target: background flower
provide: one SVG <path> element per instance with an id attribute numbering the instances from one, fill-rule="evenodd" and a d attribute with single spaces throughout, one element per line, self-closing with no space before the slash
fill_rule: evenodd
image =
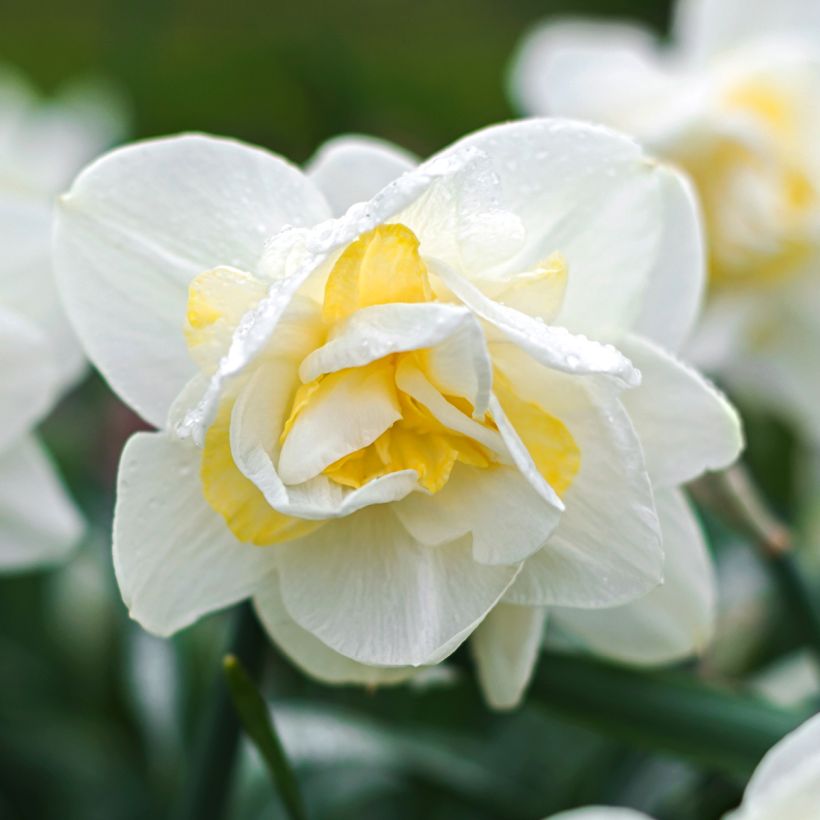
<path id="1" fill-rule="evenodd" d="M 815 717 L 790 734 L 770 750 L 754 773 L 746 788 L 740 808 L 726 815 L 724 820 L 779 820 L 787 817 L 791 820 L 814 820 L 820 800 L 820 717 Z M 590 807 L 553 815 L 552 820 L 642 820 L 647 815 L 627 809 Z"/>
<path id="2" fill-rule="evenodd" d="M 651 151 L 680 165 L 691 175 L 701 199 L 709 246 L 710 289 L 708 310 L 690 352 L 697 361 L 721 375 L 731 389 L 746 400 L 779 412 L 816 440 L 820 433 L 816 405 L 820 390 L 820 374 L 813 353 L 819 343 L 814 315 L 820 294 L 820 172 L 815 139 L 820 88 L 820 23 L 815 2 L 745 4 L 718 0 L 681 0 L 677 6 L 671 45 L 664 46 L 647 30 L 629 24 L 555 20 L 532 32 L 522 46 L 513 68 L 512 92 L 525 112 L 567 115 L 611 124 L 637 135 Z"/>
<path id="3" fill-rule="evenodd" d="M 0 371 L 4 383 L 0 412 L 0 568 L 17 569 L 57 560 L 77 541 L 81 530 L 80 518 L 63 490 L 46 453 L 31 433 L 64 391 L 81 376 L 85 359 L 62 311 L 52 273 L 50 248 L 52 200 L 80 165 L 113 140 L 121 124 L 109 97 L 92 85 L 71 85 L 50 101 L 41 100 L 23 78 L 8 68 L 0 68 L 0 248 L 0 332 L 3 338 L 0 353 Z"/>

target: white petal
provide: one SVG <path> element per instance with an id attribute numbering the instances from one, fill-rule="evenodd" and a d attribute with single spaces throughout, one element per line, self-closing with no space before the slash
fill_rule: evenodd
<path id="1" fill-rule="evenodd" d="M 620 387 L 637 384 L 639 375 L 628 359 L 612 346 L 592 341 L 583 336 L 574 334 L 562 327 L 548 325 L 531 316 L 496 302 L 486 296 L 464 278 L 444 265 L 434 264 L 433 269 L 455 295 L 481 318 L 543 365 L 570 373 L 587 374 L 602 374 L 610 377 Z"/>
<path id="2" fill-rule="evenodd" d="M 53 352 L 43 332 L 29 321 L 10 311 L 0 308 L 0 375 L 2 382 L 0 393 L 0 451 L 36 424 L 51 407 L 56 397 L 58 375 L 53 356 Z"/>
<path id="3" fill-rule="evenodd" d="M 463 220 L 461 200 L 454 194 L 470 182 L 477 151 L 457 152 L 445 161 L 430 163 L 404 175 L 383 189 L 368 202 L 354 205 L 340 218 L 326 221 L 311 229 L 297 228 L 283 230 L 268 242 L 260 269 L 272 282 L 268 295 L 246 319 L 235 334 L 230 348 L 213 377 L 209 387 L 199 405 L 190 412 L 177 431 L 180 436 L 192 435 L 200 444 L 203 432 L 212 421 L 222 393 L 228 383 L 239 375 L 269 344 L 298 289 L 322 287 L 333 260 L 339 251 L 361 235 L 380 225 L 398 221 L 408 226 L 434 248 L 459 256 L 461 235 L 456 229 Z M 451 225 L 455 233 L 446 229 Z"/>
<path id="4" fill-rule="evenodd" d="M 83 527 L 80 515 L 64 489 L 56 472 L 44 450 L 34 438 L 27 436 L 0 454 L 0 569 L 5 571 L 31 568 L 43 564 L 50 564 L 64 559 L 79 540 Z"/>
<path id="5" fill-rule="evenodd" d="M 507 448 L 501 435 L 463 413 L 446 399 L 421 370 L 410 361 L 406 359 L 401 361 L 396 369 L 396 384 L 399 389 L 426 407 L 437 420 L 450 429 L 460 433 L 480 443 L 499 456 L 502 460 L 509 461 Z M 489 392 L 487 389 L 487 398 L 475 403 L 477 410 L 473 415 L 482 417 L 490 403 Z"/>
<path id="6" fill-rule="evenodd" d="M 31 198 L 0 194 L 0 247 L 4 248 L 0 260 L 0 302 L 37 325 L 47 337 L 52 347 L 54 361 L 59 373 L 60 388 L 66 387 L 75 382 L 84 370 L 85 360 L 78 341 L 65 315 L 54 278 L 51 259 L 51 231 L 52 217 L 50 204 Z"/>
<path id="7" fill-rule="evenodd" d="M 0 119 L 0 165 L 9 164 L 9 168 L 3 168 L 4 181 L 10 179 L 15 187 L 45 200 L 58 193 L 68 184 L 79 169 L 123 135 L 124 115 L 121 101 L 105 82 L 90 80 L 72 81 L 62 87 L 56 96 L 44 100 L 24 79 L 0 68 L 0 105 L 3 109 Z"/>
<path id="8" fill-rule="evenodd" d="M 661 538 L 651 489 L 638 438 L 621 403 L 590 381 L 532 366 L 523 354 L 508 350 L 493 356 L 522 398 L 533 401 L 565 424 L 580 449 L 580 470 L 562 498 L 565 508 L 557 527 L 544 548 L 528 559 L 505 600 L 527 605 L 559 605 L 592 608 L 612 606 L 638 598 L 661 582 L 663 561 Z"/>
<path id="9" fill-rule="evenodd" d="M 300 484 L 317 476 L 327 467 L 345 456 L 371 444 L 402 417 L 395 390 L 393 371 L 387 368 L 351 368 L 332 380 L 324 380 L 305 408 L 300 412 L 283 442 L 279 456 L 278 471 L 281 478 L 286 484 Z"/>
<path id="10" fill-rule="evenodd" d="M 451 541 L 469 532 L 473 533 L 473 557 L 477 562 L 489 564 L 513 564 L 522 561 L 541 548 L 558 522 L 560 511 L 546 502 L 515 468 L 501 466 L 485 469 L 457 465 L 444 488 L 433 496 L 418 492 L 412 493 L 394 506 L 394 510 L 410 533 L 421 542 L 432 546 Z"/>
<path id="11" fill-rule="evenodd" d="M 564 504 L 552 487 L 541 474 L 525 445 L 505 413 L 497 397 L 491 396 L 490 409 L 493 419 L 508 450 L 512 461 L 530 485 L 554 511 L 563 512 L 565 508 Z"/>
<path id="12" fill-rule="evenodd" d="M 503 205 L 520 219 L 527 233 L 521 251 L 504 263 L 503 270 L 511 273 L 529 270 L 558 251 L 568 264 L 568 282 L 562 309 L 556 323 L 578 332 L 605 338 L 633 324 L 638 315 L 662 234 L 663 215 L 660 174 L 634 141 L 606 129 L 572 121 L 536 119 L 487 128 L 465 138 L 448 151 L 458 151 L 467 146 L 482 150 L 491 160 L 501 183 Z"/>
<path id="13" fill-rule="evenodd" d="M 622 394 L 621 398 L 640 437 L 648 470 L 656 486 L 672 486 L 691 480 L 706 471 L 725 468 L 735 461 L 743 446 L 741 422 L 735 410 L 720 392 L 694 370 L 650 342 L 638 336 L 629 336 L 621 340 L 620 345 L 642 372 L 641 386 Z"/>
<path id="14" fill-rule="evenodd" d="M 727 816 L 726 820 L 773 820 L 777 818 L 788 818 L 792 820 L 813 820 L 820 801 L 820 716 L 815 716 L 789 734 L 769 751 L 757 768 L 747 786 L 741 808 Z"/>
<path id="15" fill-rule="evenodd" d="M 422 196 L 397 216 L 398 220 L 409 227 L 420 239 L 420 251 L 423 256 L 442 260 L 462 274 L 477 278 L 484 275 L 495 266 L 506 263 L 519 252 L 525 239 L 524 225 L 519 217 L 508 210 L 502 199 L 502 190 L 493 160 L 479 147 L 458 144 L 434 156 L 419 167 L 418 173 L 435 175 L 438 179 Z"/>
<path id="16" fill-rule="evenodd" d="M 550 816 L 547 820 L 653 820 L 649 816 L 634 810 L 622 808 L 598 806 L 591 806 L 579 809 L 571 810 Z"/>
<path id="17" fill-rule="evenodd" d="M 820 442 L 820 370 L 817 366 L 816 350 L 820 344 L 820 330 L 816 318 L 820 303 L 820 288 L 812 276 L 802 283 L 785 284 L 763 298 L 715 300 L 706 313 L 706 320 L 693 341 L 693 356 L 718 372 L 730 391 L 751 405 L 758 405 L 796 425 L 809 441 Z"/>
<path id="18" fill-rule="evenodd" d="M 288 658 L 307 674 L 325 683 L 342 684 L 352 683 L 370 685 L 399 683 L 411 677 L 417 670 L 413 668 L 392 667 L 388 668 L 360 664 L 331 649 L 309 632 L 298 625 L 289 615 L 283 606 L 278 578 L 269 579 L 254 597 L 254 607 L 259 618 L 268 633 Z"/>
<path id="19" fill-rule="evenodd" d="M 815 45 L 820 39 L 820 6 L 813 0 L 694 0 L 682 0 L 677 5 L 673 31 L 683 53 L 692 61 L 707 60 L 724 51 L 763 38 L 787 37 L 794 39 L 803 39 Z"/>
<path id="20" fill-rule="evenodd" d="M 121 593 L 132 617 L 146 629 L 158 635 L 167 636 L 189 625 L 204 615 L 249 597 L 265 584 L 275 568 L 275 549 L 239 544 L 228 529 L 223 520 L 204 500 L 199 476 L 200 451 L 191 444 L 177 441 L 161 433 L 138 433 L 130 438 L 122 454 L 118 478 L 113 541 L 114 566 Z"/>
<path id="21" fill-rule="evenodd" d="M 334 215 L 342 215 L 352 204 L 369 200 L 384 187 L 400 176 L 418 165 L 418 159 L 410 153 L 385 141 L 365 136 L 350 135 L 337 137 L 325 143 L 307 164 L 307 174 L 322 192 L 331 206 Z"/>
<path id="22" fill-rule="evenodd" d="M 460 306 L 433 302 L 414 304 L 385 304 L 363 308 L 353 313 L 323 346 L 315 350 L 305 358 L 300 367 L 300 379 L 307 384 L 322 375 L 353 367 L 359 367 L 394 353 L 429 348 L 439 345 L 460 331 L 469 332 L 475 347 L 483 349 L 483 335 L 480 327 L 470 311 Z"/>
<path id="23" fill-rule="evenodd" d="M 267 238 L 285 224 L 310 225 L 328 217 L 327 205 L 311 183 L 298 170 L 272 154 L 231 141 L 197 136 L 187 136 L 140 143 L 108 154 L 83 171 L 59 206 L 53 254 L 66 306 L 89 355 L 118 393 L 156 427 L 164 423 L 170 403 L 195 371 L 182 336 L 188 282 L 198 274 L 222 264 L 255 272 Z"/>
<path id="24" fill-rule="evenodd" d="M 679 490 L 666 490 L 656 495 L 656 506 L 660 522 L 665 556 L 663 584 L 639 599 L 624 606 L 603 610 L 553 609 L 554 621 L 579 638 L 587 647 L 598 654 L 617 660 L 637 664 L 662 664 L 680 660 L 700 652 L 705 648 L 713 633 L 716 602 L 716 582 L 713 565 L 697 520 Z"/>
<path id="25" fill-rule="evenodd" d="M 383 504 L 403 498 L 417 487 L 415 470 L 407 470 L 383 476 L 356 490 L 343 487 L 322 474 L 298 486 L 286 486 L 276 470 L 280 452 L 279 435 L 290 407 L 294 390 L 298 383 L 296 363 L 281 359 L 270 361 L 259 367 L 243 388 L 234 406 L 231 422 L 231 445 L 234 461 L 245 476 L 255 483 L 272 507 L 285 514 L 311 519 L 341 518 L 371 504 Z"/>
<path id="26" fill-rule="evenodd" d="M 415 666 L 437 662 L 456 648 L 496 603 L 517 573 L 517 567 L 487 567 L 473 561 L 469 537 L 434 547 L 419 544 L 408 533 L 388 507 L 380 505 L 325 525 L 310 536 L 280 545 L 278 563 L 284 605 L 295 621 L 337 652 L 362 663 L 387 666 Z"/>
<path id="27" fill-rule="evenodd" d="M 524 39 L 515 58 L 510 79 L 511 94 L 523 112 L 531 114 L 568 116 L 595 122 L 613 122 L 623 116 L 624 98 L 638 89 L 647 89 L 656 79 L 658 50 L 656 38 L 646 29 L 625 23 L 608 23 L 583 20 L 563 19 L 535 27 Z"/>
<path id="28" fill-rule="evenodd" d="M 532 675 L 541 645 L 547 610 L 539 607 L 516 606 L 502 603 L 496 606 L 481 623 L 471 637 L 471 647 L 475 658 L 479 683 L 490 706 L 497 709 L 509 709 L 518 705 Z"/>
<path id="29" fill-rule="evenodd" d="M 652 339 L 667 349 L 677 351 L 689 336 L 696 321 L 701 307 L 705 282 L 706 255 L 698 200 L 690 182 L 680 173 L 664 166 L 659 171 L 662 183 L 664 214 L 662 239 L 657 254 L 655 267 L 651 274 L 641 311 L 635 326 L 635 331 Z"/>

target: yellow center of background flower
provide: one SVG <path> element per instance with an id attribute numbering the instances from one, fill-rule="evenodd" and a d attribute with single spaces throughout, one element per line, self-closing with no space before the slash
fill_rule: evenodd
<path id="1" fill-rule="evenodd" d="M 724 134 L 717 136 L 707 148 L 671 157 L 682 165 L 694 179 L 702 201 L 709 241 L 710 283 L 713 287 L 764 284 L 787 277 L 809 258 L 814 249 L 811 221 L 820 203 L 820 198 L 812 180 L 799 162 L 806 149 L 801 144 L 800 113 L 796 101 L 777 88 L 758 80 L 739 84 L 729 89 L 720 102 L 725 112 L 745 118 L 764 142 L 764 147 L 753 146 L 743 138 Z"/>

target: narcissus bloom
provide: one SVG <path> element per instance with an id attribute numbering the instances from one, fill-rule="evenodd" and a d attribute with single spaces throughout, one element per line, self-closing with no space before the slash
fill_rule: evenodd
<path id="1" fill-rule="evenodd" d="M 270 635 L 299 666 L 327 681 L 388 682 L 443 659 L 472 634 L 482 683 L 495 705 L 516 703 L 531 672 L 548 611 L 589 645 L 616 656 L 647 662 L 689 653 L 709 637 L 714 585 L 705 547 L 677 485 L 734 459 L 741 444 L 737 417 L 715 389 L 661 346 L 684 336 L 695 317 L 701 285 L 701 246 L 690 192 L 677 174 L 648 160 L 631 140 L 598 128 L 545 119 L 491 128 L 466 138 L 420 166 L 385 144 L 350 137 L 322 149 L 307 175 L 270 153 L 229 141 L 192 135 L 143 143 L 108 154 L 81 174 L 61 203 L 54 251 L 66 304 L 90 356 L 121 396 L 161 431 L 133 436 L 121 459 L 113 554 L 120 588 L 134 618 L 155 633 L 170 634 L 210 611 L 250 596 Z"/>
<path id="2" fill-rule="evenodd" d="M 77 541 L 82 529 L 79 516 L 63 488 L 47 455 L 31 431 L 49 411 L 58 397 L 62 371 L 47 336 L 39 326 L 26 317 L 8 308 L 0 302 L 0 377 L 3 387 L 0 397 L 0 571 L 19 570 L 60 560 Z"/>
<path id="3" fill-rule="evenodd" d="M 53 276 L 50 256 L 53 200 L 65 188 L 80 168 L 113 143 L 120 134 L 122 115 L 116 99 L 102 87 L 89 82 L 68 84 L 59 94 L 50 99 L 42 99 L 16 71 L 0 66 L 0 241 L 3 251 L 0 261 L 0 303 L 31 319 L 45 333 L 54 355 L 59 361 L 59 380 L 62 386 L 75 382 L 85 366 L 81 349 L 62 310 Z"/>
<path id="4" fill-rule="evenodd" d="M 613 125 L 637 136 L 652 152 L 683 167 L 692 177 L 702 201 L 709 249 L 710 300 L 691 353 L 700 364 L 719 373 L 734 391 L 793 420 L 809 435 L 820 440 L 820 374 L 815 353 L 820 346 L 820 324 L 815 320 L 820 302 L 820 156 L 816 138 L 820 124 L 820 6 L 813 0 L 779 2 L 734 0 L 679 0 L 671 46 L 664 47 L 648 32 L 631 25 L 560 21 L 543 26 L 527 38 L 516 61 L 512 84 L 514 93 L 526 113 L 566 115 Z"/>
<path id="5" fill-rule="evenodd" d="M 771 749 L 759 764 L 747 786 L 740 807 L 726 815 L 724 820 L 816 820 L 820 804 L 820 717 L 814 717 L 788 735 Z M 554 815 L 550 820 L 652 820 L 644 814 L 627 809 L 599 807 L 591 807 Z"/>
<path id="6" fill-rule="evenodd" d="M 79 537 L 81 527 L 79 517 L 42 449 L 30 431 L 47 414 L 63 390 L 80 376 L 84 362 L 80 347 L 61 309 L 50 263 L 52 200 L 86 161 L 111 142 L 116 116 L 89 86 L 74 86 L 50 102 L 42 102 L 23 80 L 9 70 L 0 70 L 0 313 L 0 376 L 3 386 L 0 401 L 0 570 L 23 568 L 60 559 Z"/>

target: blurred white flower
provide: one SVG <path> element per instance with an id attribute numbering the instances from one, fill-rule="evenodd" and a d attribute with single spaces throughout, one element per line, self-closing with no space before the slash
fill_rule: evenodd
<path id="1" fill-rule="evenodd" d="M 18 570 L 60 560 L 79 538 L 82 528 L 79 516 L 63 487 L 48 457 L 31 430 L 50 408 L 57 396 L 57 369 L 46 338 L 38 327 L 12 312 L 0 307 L 0 377 L 4 382 L 0 397 L 0 571 Z"/>
<path id="2" fill-rule="evenodd" d="M 14 310 L 37 325 L 45 336 L 56 362 L 58 384 L 67 386 L 76 381 L 85 365 L 81 349 L 64 315 L 53 278 L 50 257 L 53 202 L 81 167 L 121 136 L 123 116 L 118 100 L 103 86 L 88 82 L 71 83 L 52 99 L 42 99 L 16 71 L 0 66 L 0 242 L 3 252 L 0 262 L 0 305 Z"/>
<path id="3" fill-rule="evenodd" d="M 669 47 L 635 25 L 556 20 L 537 29 L 525 40 L 513 68 L 512 92 L 526 113 L 566 115 L 613 125 L 637 136 L 652 152 L 683 167 L 692 177 L 702 202 L 709 247 L 710 298 L 703 323 L 688 353 L 701 365 L 721 374 L 733 391 L 792 420 L 816 440 L 820 440 L 820 367 L 817 360 L 820 338 L 820 180 L 820 5 L 814 0 L 679 0 Z"/>
<path id="4" fill-rule="evenodd" d="M 0 68 L 0 315 L 0 377 L 3 381 L 0 410 L 0 570 L 23 568 L 60 559 L 79 537 L 81 526 L 78 514 L 65 493 L 48 458 L 30 432 L 50 410 L 62 391 L 79 377 L 84 363 L 80 348 L 61 309 L 50 261 L 52 200 L 80 166 L 112 141 L 119 118 L 113 102 L 92 85 L 72 85 L 51 101 L 42 101 L 16 73 Z"/>
<path id="5" fill-rule="evenodd" d="M 192 136 L 147 142 L 111 153 L 84 171 L 60 204 L 54 257 L 66 305 L 89 355 L 123 398 L 162 432 L 133 436 L 121 457 L 113 555 L 120 589 L 134 619 L 164 636 L 219 608 L 251 596 L 267 632 L 300 667 L 325 681 L 381 683 L 405 679 L 417 667 L 438 663 L 472 634 L 481 682 L 491 704 L 508 707 L 518 701 L 534 666 L 548 607 L 556 619 L 598 652 L 637 662 L 665 661 L 695 652 L 710 637 L 715 585 L 704 542 L 678 486 L 701 472 L 733 461 L 742 443 L 737 416 L 714 388 L 662 347 L 682 340 L 695 318 L 702 279 L 701 244 L 690 192 L 677 174 L 648 160 L 633 142 L 604 129 L 546 119 L 491 128 L 471 135 L 417 168 L 410 157 L 374 140 L 347 138 L 326 145 L 305 175 L 276 156 L 235 142 Z"/>
<path id="6" fill-rule="evenodd" d="M 726 815 L 724 820 L 816 820 L 820 803 L 820 716 L 815 716 L 780 741 L 766 754 L 748 782 L 740 808 Z M 646 815 L 627 809 L 599 807 L 590 807 L 556 814 L 549 820 L 651 820 Z"/>

